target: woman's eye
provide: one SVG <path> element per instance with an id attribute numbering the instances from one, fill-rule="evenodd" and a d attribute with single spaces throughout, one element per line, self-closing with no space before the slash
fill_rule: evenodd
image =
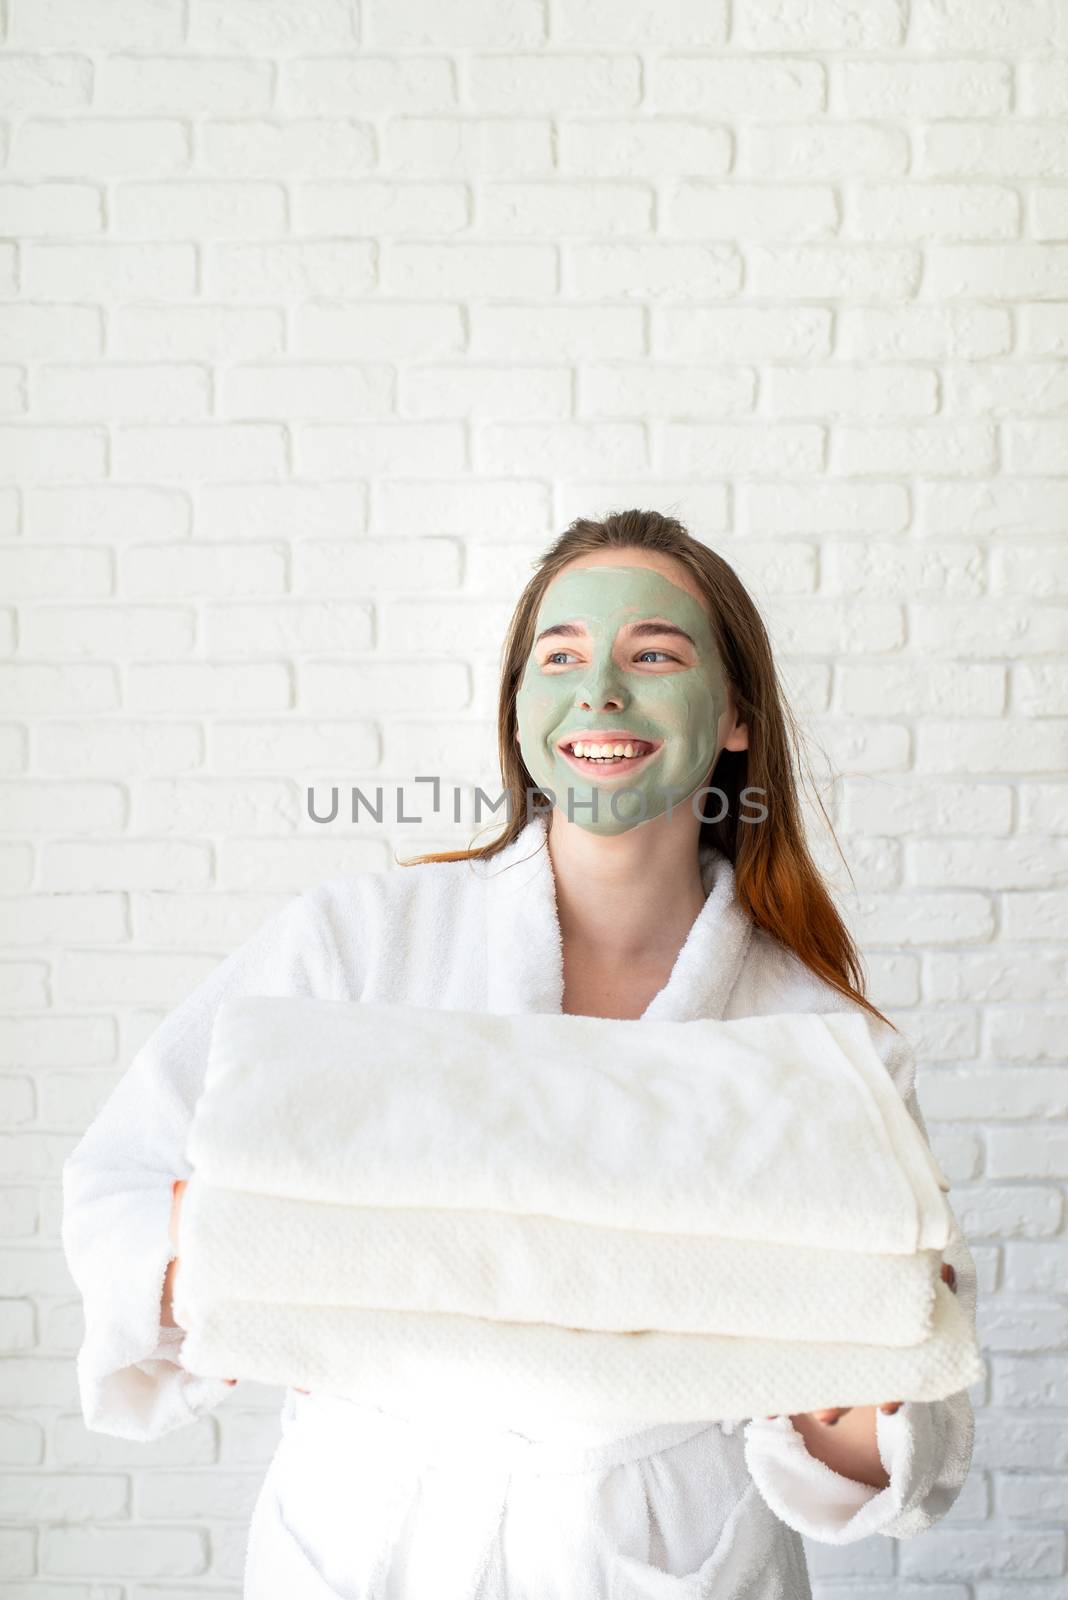
<path id="1" fill-rule="evenodd" d="M 562 664 L 561 657 L 568 657 L 573 660 L 579 659 L 573 653 L 561 649 L 550 653 L 544 659 L 543 666 Z M 641 661 L 646 656 L 659 656 L 668 661 L 678 662 L 679 658 L 666 651 L 650 648 L 639 653 L 635 660 Z"/>
<path id="2" fill-rule="evenodd" d="M 579 660 L 572 650 L 554 650 L 549 652 L 541 666 L 548 667 L 564 666 L 560 656 L 567 656 L 573 661 Z M 678 656 L 673 656 L 670 650 L 655 650 L 651 647 L 647 650 L 639 650 L 635 657 L 635 661 L 641 661 L 648 656 L 659 656 L 666 661 L 673 661 L 678 662 Z"/>

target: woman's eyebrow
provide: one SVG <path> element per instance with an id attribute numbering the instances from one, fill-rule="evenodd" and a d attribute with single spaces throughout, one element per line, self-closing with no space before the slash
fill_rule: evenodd
<path id="1" fill-rule="evenodd" d="M 673 636 L 683 639 L 696 649 L 695 641 L 685 630 L 667 622 L 648 621 L 623 625 L 626 630 L 639 637 L 654 636 Z M 586 632 L 584 625 L 573 623 L 561 623 L 550 626 L 536 636 L 535 645 L 552 636 L 569 637 L 576 637 Z"/>
<path id="2" fill-rule="evenodd" d="M 671 623 L 658 621 L 647 621 L 629 625 L 631 632 L 637 636 L 673 636 L 683 639 L 696 649 L 695 641 L 685 630 Z"/>
<path id="3" fill-rule="evenodd" d="M 534 642 L 535 645 L 552 636 L 569 637 L 576 637 L 586 632 L 585 626 L 574 623 L 561 623 L 550 626 L 538 634 Z"/>

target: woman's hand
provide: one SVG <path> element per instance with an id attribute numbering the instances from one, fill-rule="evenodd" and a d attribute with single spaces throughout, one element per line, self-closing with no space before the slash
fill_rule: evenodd
<path id="1" fill-rule="evenodd" d="M 803 1417 L 811 1417 L 818 1422 L 827 1426 L 834 1426 L 840 1418 L 854 1408 L 848 1407 L 825 1408 L 806 1413 L 797 1414 Z M 957 1293 L 956 1274 L 951 1264 L 944 1262 L 941 1265 L 941 1277 L 949 1286 L 953 1293 Z M 904 1402 L 899 1400 L 880 1404 L 877 1409 L 887 1415 L 895 1414 Z M 777 1414 L 773 1414 L 766 1420 L 772 1420 Z"/>
<path id="2" fill-rule="evenodd" d="M 178 1247 L 178 1228 L 182 1201 L 188 1180 L 173 1180 L 172 1185 L 172 1198 L 169 1229 L 169 1238 L 176 1251 Z"/>
<path id="3" fill-rule="evenodd" d="M 185 1190 L 188 1185 L 188 1180 L 173 1180 L 172 1185 L 172 1199 L 169 1226 L 169 1239 L 177 1254 L 168 1265 L 165 1281 L 164 1296 L 168 1313 L 173 1291 L 173 1279 L 178 1266 L 178 1234 L 181 1208 Z M 229 1378 L 222 1381 L 231 1386 L 237 1385 L 237 1378 Z"/>

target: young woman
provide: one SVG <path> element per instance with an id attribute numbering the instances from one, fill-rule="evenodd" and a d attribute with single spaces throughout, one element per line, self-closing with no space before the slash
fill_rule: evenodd
<path id="1" fill-rule="evenodd" d="M 861 1009 L 889 1073 L 922 1132 L 908 1044 L 864 996 L 860 959 L 805 848 L 797 795 L 795 740 L 759 614 L 731 568 L 671 518 L 632 511 L 573 523 L 540 561 L 517 606 L 503 650 L 498 751 L 512 812 L 502 834 L 483 848 L 421 857 L 399 870 L 336 876 L 289 902 L 168 1016 L 134 1059 L 64 1167 L 64 1246 L 86 1310 L 78 1370 L 86 1425 L 130 1438 L 151 1440 L 211 1410 L 235 1381 L 197 1376 L 181 1366 L 182 1331 L 170 1317 L 172 1185 L 190 1175 L 183 1148 L 218 1003 L 238 993 L 308 995 L 504 1013 L 559 1012 L 661 1020 Z M 969 1468 L 974 1421 L 967 1391 L 927 1404 L 889 1396 L 881 1406 L 685 1425 L 543 1425 L 532 1415 L 474 1427 L 442 1398 L 434 1416 L 409 1416 L 293 1388 L 285 1394 L 281 1437 L 252 1515 L 245 1576 L 245 1600 L 611 1600 L 707 1594 L 722 1600 L 806 1600 L 810 1591 L 801 1534 L 828 1544 L 917 1535 L 950 1510 Z M 956 1225 L 942 1270 L 974 1324 L 976 1281 L 971 1255 Z M 179 1240 L 181 1182 L 172 1207 Z"/>

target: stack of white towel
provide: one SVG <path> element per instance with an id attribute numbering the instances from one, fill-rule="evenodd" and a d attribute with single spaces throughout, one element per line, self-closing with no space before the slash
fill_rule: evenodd
<path id="1" fill-rule="evenodd" d="M 985 1372 L 971 1330 L 938 1268 L 953 1223 L 939 1170 L 881 1062 L 861 1014 L 793 1014 L 728 1021 L 634 1022 L 546 1013 L 510 1016 L 280 997 L 241 997 L 221 1005 L 186 1150 L 194 1172 L 184 1199 L 174 1313 L 187 1332 L 182 1363 L 202 1375 L 244 1377 L 385 1404 L 432 1408 L 443 1390 L 474 1414 L 520 1410 L 581 1419 L 714 1420 L 901 1399 L 936 1400 L 968 1386 Z"/>

